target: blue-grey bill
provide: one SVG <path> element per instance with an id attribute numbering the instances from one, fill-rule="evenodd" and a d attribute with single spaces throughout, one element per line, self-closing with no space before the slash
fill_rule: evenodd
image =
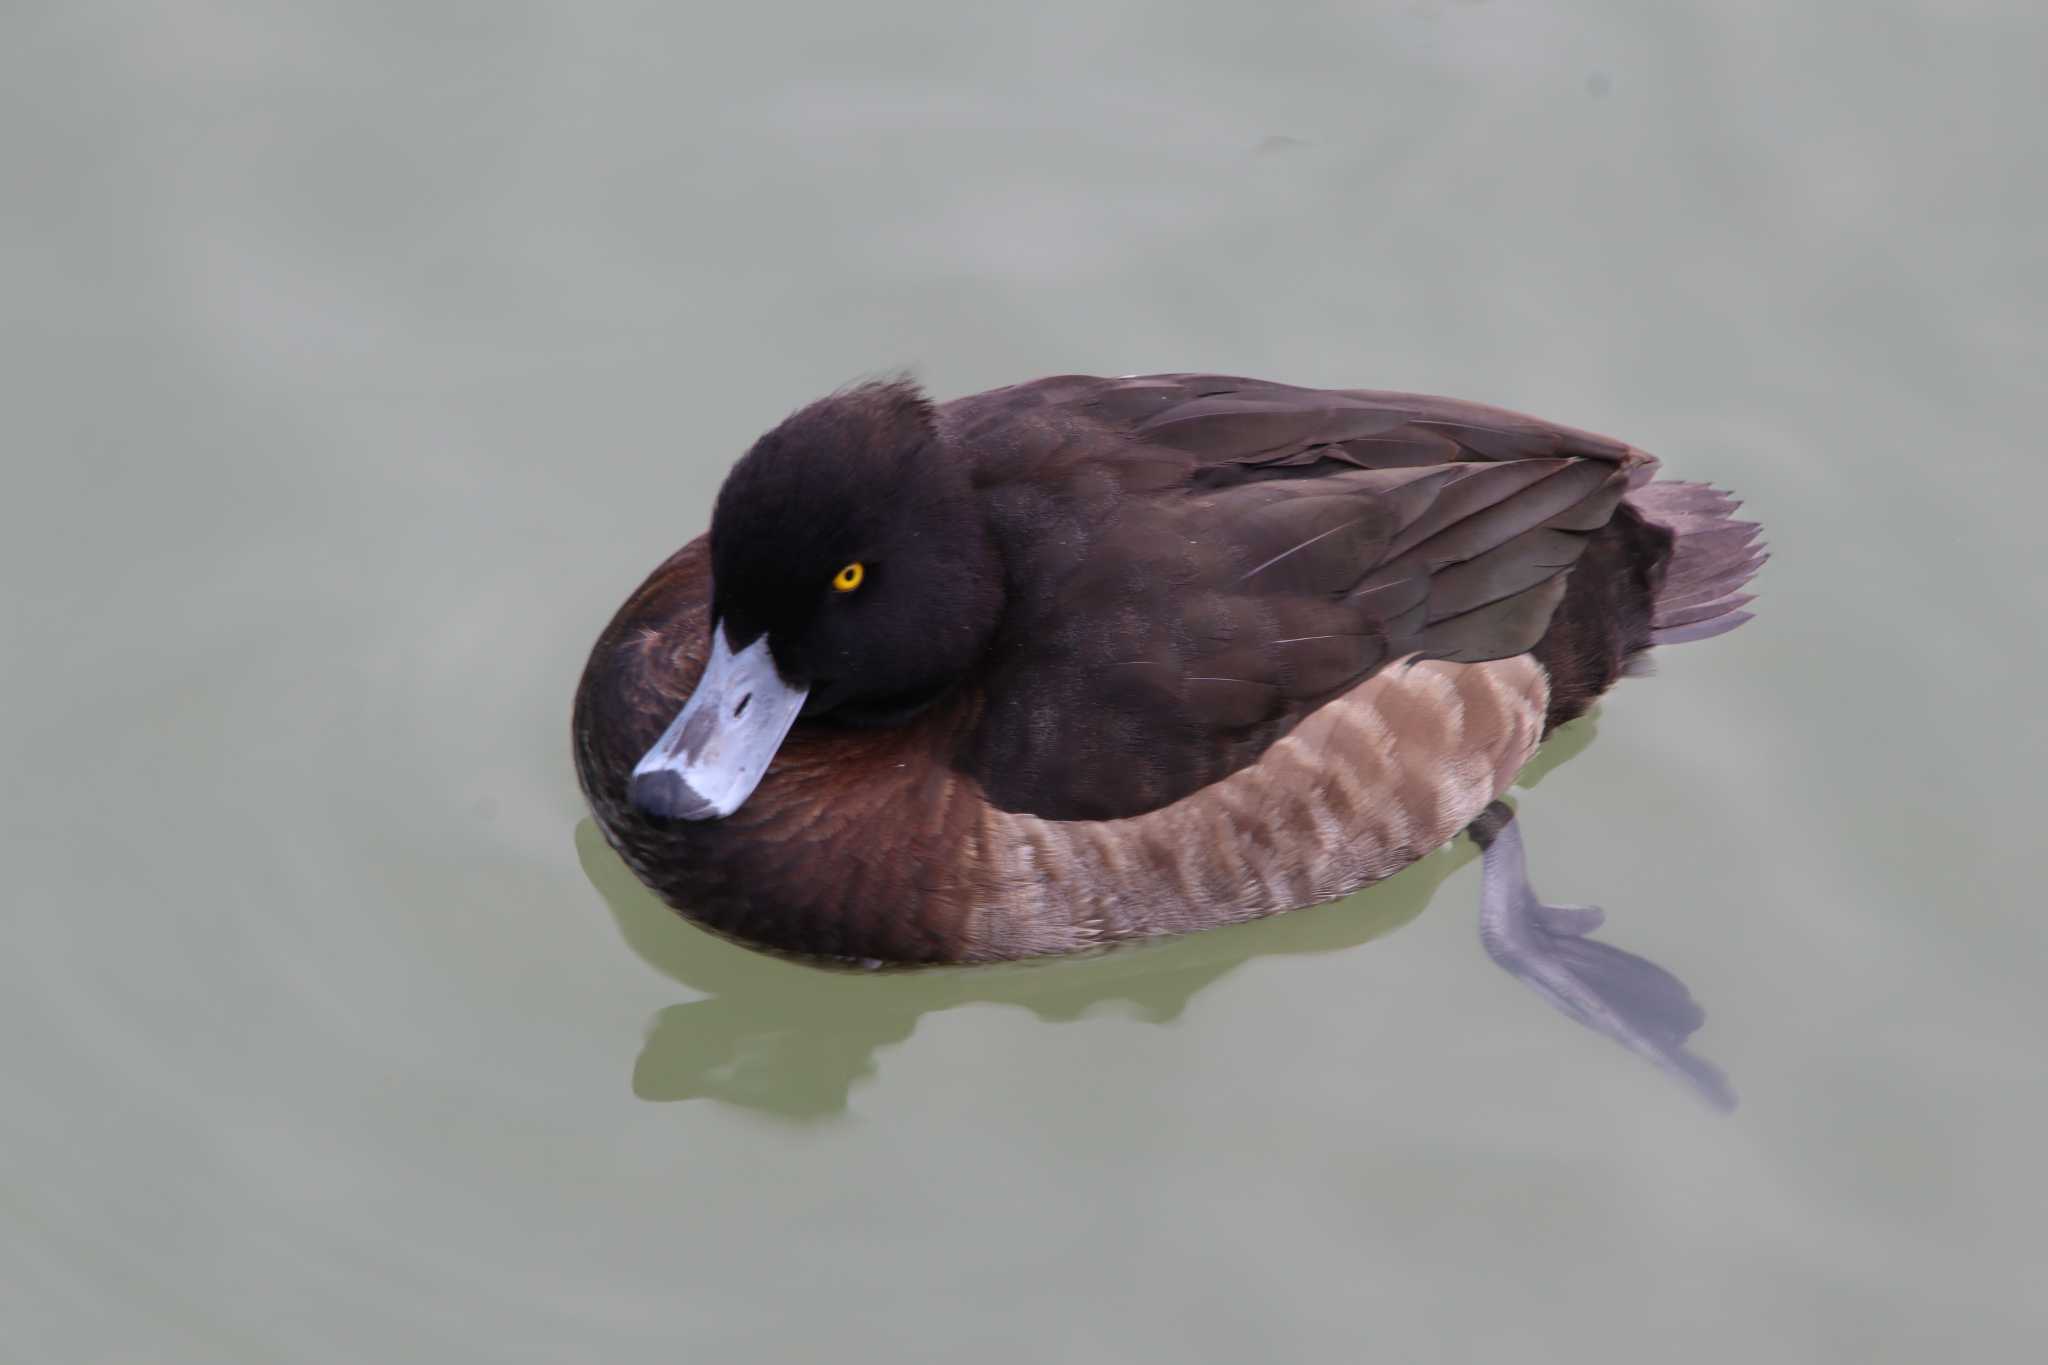
<path id="1" fill-rule="evenodd" d="M 791 686 L 779 676 L 765 634 L 738 652 L 730 650 L 722 623 L 714 628 L 711 656 L 693 694 L 663 734 L 634 767 L 629 786 L 629 801 L 644 813 L 670 819 L 701 820 L 721 818 L 739 809 L 757 786 L 804 703 L 808 688 Z"/>

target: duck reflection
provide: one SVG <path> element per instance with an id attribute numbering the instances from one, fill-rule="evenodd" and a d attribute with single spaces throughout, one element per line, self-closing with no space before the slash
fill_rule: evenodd
<path id="1" fill-rule="evenodd" d="M 791 1120 L 816 1121 L 844 1111 L 854 1084 L 876 1073 L 878 1050 L 908 1038 L 924 1015 L 973 1003 L 1021 1006 L 1047 1022 L 1071 1021 L 1099 1007 L 1118 1008 L 1143 1021 L 1162 1025 L 1178 1018 L 1196 993 L 1252 958 L 1351 949 L 1396 930 L 1421 914 L 1445 879 L 1478 854 L 1470 840 L 1460 839 L 1382 882 L 1338 902 L 1152 944 L 1129 945 L 1090 955 L 1001 965 L 878 972 L 827 969 L 781 960 L 734 945 L 695 927 L 653 897 L 611 850 L 587 817 L 574 830 L 582 870 L 607 904 L 627 945 L 650 966 L 705 996 L 656 1013 L 632 1072 L 634 1094 L 648 1101 L 714 1100 Z M 1582 751 L 1595 737 L 1597 714 L 1559 728 L 1517 781 L 1525 788 Z"/>

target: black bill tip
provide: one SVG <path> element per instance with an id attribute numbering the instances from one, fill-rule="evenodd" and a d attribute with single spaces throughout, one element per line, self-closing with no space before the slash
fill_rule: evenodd
<path id="1" fill-rule="evenodd" d="M 655 769 L 634 775 L 629 785 L 627 798 L 632 806 L 643 813 L 657 818 L 688 820 L 701 819 L 712 813 L 712 805 L 695 791 L 678 773 L 665 769 Z"/>

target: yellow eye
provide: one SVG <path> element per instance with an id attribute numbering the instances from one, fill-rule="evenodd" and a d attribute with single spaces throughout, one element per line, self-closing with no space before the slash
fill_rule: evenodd
<path id="1" fill-rule="evenodd" d="M 846 565 L 832 578 L 832 585 L 835 590 L 843 593 L 852 592 L 861 585 L 865 575 L 864 564 L 856 561 Z"/>

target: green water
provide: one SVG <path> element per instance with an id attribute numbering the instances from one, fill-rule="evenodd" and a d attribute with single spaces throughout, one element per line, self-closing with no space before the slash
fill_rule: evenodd
<path id="1" fill-rule="evenodd" d="M 846 5 L 80 3 L 17 6 L 0 19 L 0 373 L 5 394 L 0 499 L 0 881 L 12 931 L 0 974 L 0 1358 L 19 1362 L 1965 1360 L 2026 1359 L 2048 1327 L 2045 920 L 2038 886 L 2046 473 L 2038 434 L 2048 291 L 2039 136 L 2048 18 L 2035 4 L 1517 3 Z M 1710 1012 L 1699 1042 L 1744 1096 L 1728 1120 L 1508 981 L 1476 944 L 1477 871 L 1462 843 L 1352 902 L 1176 944 L 1054 966 L 918 976 L 838 977 L 751 956 L 690 929 L 640 891 L 589 828 L 567 760 L 567 702 L 587 647 L 620 596 L 704 521 L 724 466 L 781 413 L 849 379 L 908 365 L 943 396 L 1050 372 L 1194 368 L 1472 396 L 1618 434 L 1745 495 L 1775 546 L 1755 624 L 1665 657 L 1554 746 L 1521 806 L 1538 887 L 1609 908 L 1611 937 L 1683 974 Z"/>

